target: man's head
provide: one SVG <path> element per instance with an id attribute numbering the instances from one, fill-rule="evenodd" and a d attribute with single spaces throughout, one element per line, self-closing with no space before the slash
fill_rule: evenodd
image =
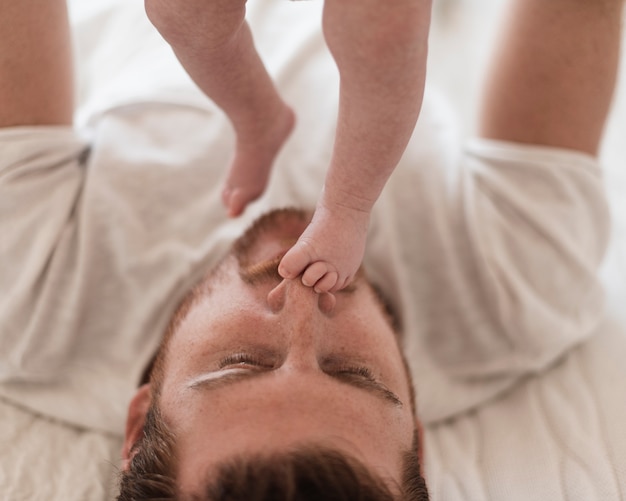
<path id="1" fill-rule="evenodd" d="M 297 281 L 283 281 L 276 271 L 280 259 L 308 224 L 308 214 L 297 211 L 276 211 L 260 219 L 235 245 L 231 254 L 188 295 L 173 318 L 158 355 L 149 385 L 142 387 L 131 404 L 124 451 L 126 470 L 147 459 L 140 454 L 150 439 L 167 450 L 166 458 L 160 458 L 161 475 L 174 480 L 176 494 L 182 499 L 236 499 L 232 497 L 206 496 L 219 484 L 224 491 L 221 471 L 251 471 L 252 465 L 282 465 L 278 471 L 301 471 L 292 465 L 308 464 L 301 459 L 308 457 L 313 464 L 336 461 L 336 471 L 350 471 L 366 485 L 370 481 L 398 496 L 403 490 L 408 454 L 420 487 L 413 391 L 389 317 L 362 273 L 349 288 L 335 294 L 317 294 Z M 271 470 L 261 468 L 263 477 L 271 477 Z M 135 470 L 148 469 L 140 463 Z"/>

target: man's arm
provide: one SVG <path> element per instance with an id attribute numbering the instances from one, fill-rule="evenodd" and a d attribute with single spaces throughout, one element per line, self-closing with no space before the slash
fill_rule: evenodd
<path id="1" fill-rule="evenodd" d="M 568 148 L 593 154 L 597 154 L 605 122 L 610 106 L 616 79 L 620 46 L 623 0 L 514 0 L 492 67 L 487 79 L 480 128 L 481 135 L 488 138 Z"/>
<path id="2" fill-rule="evenodd" d="M 71 124 L 73 112 L 73 78 L 71 41 L 65 0 L 0 0 L 0 127 L 23 125 L 40 125 Z"/>

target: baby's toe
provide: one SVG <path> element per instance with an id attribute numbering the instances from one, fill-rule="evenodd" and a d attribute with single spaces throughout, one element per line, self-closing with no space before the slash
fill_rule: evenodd
<path id="1" fill-rule="evenodd" d="M 342 278 L 338 276 L 337 277 L 336 281 L 335 279 L 335 284 L 327 291 L 332 293 L 337 292 L 345 288 L 351 283 L 352 279 L 352 277 L 348 277 Z"/>
<path id="2" fill-rule="evenodd" d="M 281 276 L 286 279 L 292 279 L 298 276 L 307 266 L 311 261 L 310 256 L 304 247 L 300 243 L 296 243 L 283 257 L 279 265 L 278 271 Z"/>
<path id="3" fill-rule="evenodd" d="M 325 274 L 314 286 L 314 290 L 318 293 L 330 292 L 333 288 L 337 282 L 338 274 L 332 271 Z"/>
<path id="4" fill-rule="evenodd" d="M 308 287 L 312 287 L 316 285 L 328 272 L 328 268 L 325 262 L 315 262 L 307 267 L 302 277 L 302 283 Z"/>
<path id="5" fill-rule="evenodd" d="M 249 199 L 246 194 L 245 191 L 239 188 L 235 188 L 231 190 L 227 206 L 228 210 L 229 217 L 236 217 L 240 215 L 243 211 L 249 201 Z"/>

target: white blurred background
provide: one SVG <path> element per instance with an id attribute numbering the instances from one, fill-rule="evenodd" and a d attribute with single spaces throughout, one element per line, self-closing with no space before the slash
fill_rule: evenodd
<path id="1" fill-rule="evenodd" d="M 428 71 L 428 80 L 442 91 L 451 103 L 453 109 L 458 116 L 459 132 L 465 136 L 473 134 L 479 104 L 481 84 L 490 55 L 495 43 L 500 20 L 510 0 L 434 0 Z M 605 171 L 606 186 L 612 208 L 614 229 L 612 243 L 603 272 L 609 289 L 613 289 L 612 297 L 626 298 L 626 50 L 622 50 L 622 64 L 612 112 L 607 125 L 601 156 Z M 68 0 L 72 17 L 77 21 L 119 3 L 136 2 L 142 4 L 144 0 Z M 626 321 L 626 309 L 616 304 L 619 315 Z M 626 34 L 621 47 L 626 48 Z M 274 0 L 279 3 L 289 0 Z M 251 6 L 256 0 L 249 0 Z"/>
<path id="2" fill-rule="evenodd" d="M 444 91 L 458 113 L 463 132 L 471 134 L 478 105 L 480 86 L 488 59 L 496 37 L 498 22 L 510 0 L 434 0 L 433 15 L 433 22 L 431 30 L 428 78 Z M 626 159 L 626 51 L 623 51 L 620 81 L 616 92 L 613 112 L 608 125 L 602 156 L 607 163 L 610 178 L 614 179 L 618 178 L 626 183 L 626 169 L 620 168 Z M 142 2 L 142 0 L 69 0 L 72 18 L 79 19 L 119 2 Z"/>
<path id="3" fill-rule="evenodd" d="M 481 85 L 492 48 L 497 41 L 497 31 L 500 19 L 511 0 L 435 0 L 431 32 L 428 79 L 442 89 L 458 114 L 461 131 L 470 135 L 474 130 L 479 102 Z M 626 295 L 626 29 L 622 41 L 621 66 L 611 114 L 608 121 L 600 155 L 605 171 L 605 184 L 611 205 L 613 220 L 612 243 L 602 272 L 609 294 L 611 310 L 626 323 L 626 306 L 622 303 Z"/>

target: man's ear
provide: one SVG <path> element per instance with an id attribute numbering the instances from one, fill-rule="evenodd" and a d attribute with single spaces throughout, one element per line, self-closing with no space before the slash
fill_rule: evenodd
<path id="1" fill-rule="evenodd" d="M 130 403 L 128 411 L 124 441 L 122 451 L 122 470 L 126 471 L 128 468 L 133 455 L 132 450 L 134 445 L 143 435 L 143 431 L 146 415 L 150 406 L 151 400 L 151 388 L 150 384 L 143 384 L 137 391 Z"/>

